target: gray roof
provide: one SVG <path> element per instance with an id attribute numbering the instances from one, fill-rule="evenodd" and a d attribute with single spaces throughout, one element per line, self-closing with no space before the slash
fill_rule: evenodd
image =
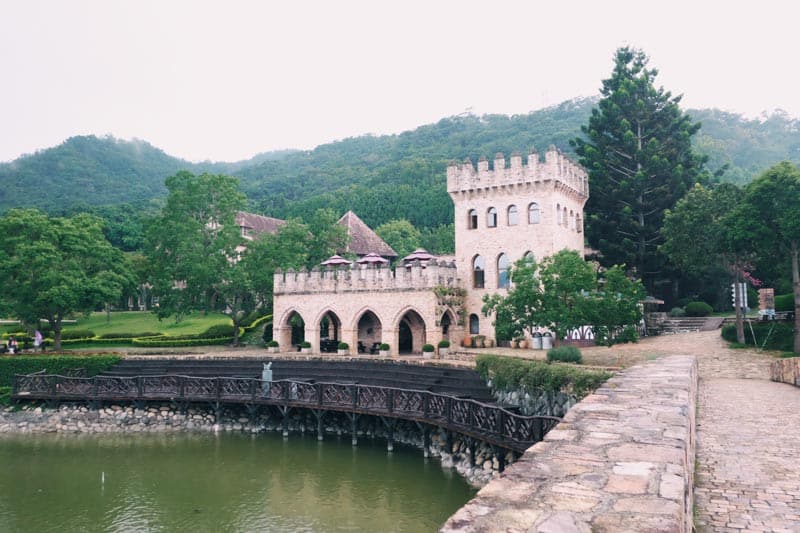
<path id="1" fill-rule="evenodd" d="M 343 253 L 353 253 L 359 256 L 364 256 L 372 252 L 387 258 L 395 258 L 399 255 L 357 216 L 351 211 L 349 211 L 339 219 L 338 223 L 346 228 L 349 238 L 349 242 Z"/>
<path id="2" fill-rule="evenodd" d="M 236 216 L 236 222 L 239 227 L 249 228 L 253 234 L 270 233 L 277 233 L 279 227 L 285 224 L 284 220 L 239 211 Z"/>

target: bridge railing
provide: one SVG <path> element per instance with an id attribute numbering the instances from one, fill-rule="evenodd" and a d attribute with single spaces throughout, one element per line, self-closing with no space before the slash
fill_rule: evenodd
<path id="1" fill-rule="evenodd" d="M 497 405 L 488 404 L 472 399 L 425 391 L 368 385 L 288 380 L 265 381 L 251 378 L 216 377 L 211 378 L 171 375 L 124 377 L 102 376 L 87 378 L 56 375 L 30 374 L 15 376 L 12 397 L 17 400 L 34 399 L 61 401 L 87 400 L 138 401 L 175 401 L 287 405 L 388 416 L 427 422 L 454 429 L 521 451 L 539 440 L 561 420 L 547 416 L 526 416 L 511 412 Z"/>

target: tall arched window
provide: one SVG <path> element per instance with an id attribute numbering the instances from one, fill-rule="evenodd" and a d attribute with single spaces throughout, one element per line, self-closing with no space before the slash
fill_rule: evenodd
<path id="1" fill-rule="evenodd" d="M 563 209 L 562 220 L 562 224 L 565 226 L 569 225 L 568 224 L 568 213 L 566 205 Z"/>
<path id="2" fill-rule="evenodd" d="M 474 335 L 479 334 L 479 317 L 475 314 L 471 314 L 469 318 L 469 328 L 470 334 Z"/>
<path id="3" fill-rule="evenodd" d="M 473 262 L 472 268 L 473 272 L 473 288 L 484 288 L 485 270 L 485 262 L 482 256 L 478 255 L 474 257 Z"/>
<path id="4" fill-rule="evenodd" d="M 562 213 L 560 204 L 556 204 L 556 224 L 560 226 L 563 222 L 562 221 Z"/>
<path id="5" fill-rule="evenodd" d="M 508 209 L 508 226 L 514 226 L 518 224 L 518 211 L 516 205 L 511 205 Z"/>
<path id="6" fill-rule="evenodd" d="M 497 285 L 498 288 L 508 288 L 510 284 L 509 272 L 510 262 L 508 255 L 504 253 L 501 253 L 498 258 L 497 263 L 498 276 Z"/>
<path id="7" fill-rule="evenodd" d="M 495 207 L 490 207 L 487 212 L 487 227 L 493 228 L 497 226 L 497 211 Z"/>
<path id="8" fill-rule="evenodd" d="M 538 224 L 540 221 L 540 209 L 538 204 L 534 202 L 528 206 L 528 218 L 529 224 Z"/>
<path id="9" fill-rule="evenodd" d="M 576 217 L 576 231 L 579 233 L 583 232 L 582 231 L 582 220 L 580 214 L 577 214 Z"/>
<path id="10" fill-rule="evenodd" d="M 478 225 L 478 212 L 474 209 L 470 209 L 468 213 L 468 229 L 477 229 Z"/>
<path id="11" fill-rule="evenodd" d="M 535 257 L 533 253 L 534 252 L 528 251 L 523 255 L 523 259 L 524 259 L 526 263 L 532 263 L 535 261 Z"/>

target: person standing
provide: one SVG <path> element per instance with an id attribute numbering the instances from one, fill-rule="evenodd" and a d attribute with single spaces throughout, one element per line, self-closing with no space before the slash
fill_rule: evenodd
<path id="1" fill-rule="evenodd" d="M 9 339 L 8 345 L 9 349 L 9 353 L 12 355 L 16 353 L 17 347 L 17 342 L 16 340 L 12 335 Z"/>
<path id="2" fill-rule="evenodd" d="M 34 336 L 34 352 L 35 352 L 41 347 L 43 352 L 43 338 L 41 332 L 38 330 L 36 330 Z"/>

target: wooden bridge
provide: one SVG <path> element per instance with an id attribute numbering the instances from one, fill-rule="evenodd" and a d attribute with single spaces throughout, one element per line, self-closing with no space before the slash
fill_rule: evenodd
<path id="1" fill-rule="evenodd" d="M 250 378 L 222 377 L 197 377 L 173 375 L 75 377 L 38 373 L 15 376 L 12 397 L 14 401 L 42 400 L 54 405 L 63 402 L 85 402 L 96 409 L 105 402 L 132 403 L 141 407 L 150 402 L 169 402 L 184 410 L 191 404 L 206 403 L 216 410 L 218 420 L 224 405 L 244 405 L 254 421 L 260 407 L 276 407 L 283 417 L 283 434 L 288 434 L 287 423 L 291 409 L 307 409 L 313 412 L 317 420 L 318 438 L 322 439 L 323 417 L 326 412 L 342 412 L 351 420 L 353 444 L 355 444 L 358 415 L 379 416 L 386 426 L 390 450 L 393 442 L 393 428 L 398 419 L 414 421 L 422 431 L 426 452 L 429 445 L 429 426 L 437 426 L 463 435 L 474 441 L 484 441 L 493 447 L 521 453 L 540 439 L 561 420 L 547 416 L 524 416 L 495 405 L 472 399 L 425 391 L 369 385 L 285 380 L 266 381 Z"/>

